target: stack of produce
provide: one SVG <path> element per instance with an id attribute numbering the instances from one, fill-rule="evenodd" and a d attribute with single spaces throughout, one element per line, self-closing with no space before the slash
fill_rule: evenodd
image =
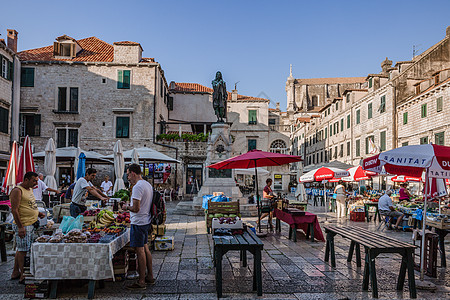
<path id="1" fill-rule="evenodd" d="M 72 230 L 68 232 L 64 239 L 64 242 L 67 243 L 86 243 L 89 235 L 90 238 L 90 233 L 84 233 L 79 229 L 72 229 Z"/>
<path id="2" fill-rule="evenodd" d="M 119 214 L 118 214 L 116 218 L 116 224 L 121 224 L 126 225 L 124 224 L 130 223 L 130 213 L 128 212 L 123 212 Z"/>
<path id="3" fill-rule="evenodd" d="M 112 211 L 106 210 L 101 210 L 97 215 L 97 219 L 90 222 L 90 227 L 93 228 L 101 228 L 106 227 L 110 225 L 115 221 L 114 216 Z"/>
<path id="4" fill-rule="evenodd" d="M 95 216 L 99 214 L 101 210 L 99 209 L 89 209 L 82 213 L 83 216 Z"/>
<path id="5" fill-rule="evenodd" d="M 122 189 L 113 194 L 113 198 L 119 198 L 124 202 L 128 202 L 130 199 L 130 193 L 129 191 L 125 189 Z"/>

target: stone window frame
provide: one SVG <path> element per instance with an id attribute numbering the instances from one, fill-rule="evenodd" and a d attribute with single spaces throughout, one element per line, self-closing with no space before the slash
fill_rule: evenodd
<path id="1" fill-rule="evenodd" d="M 114 116 L 113 120 L 112 137 L 116 139 L 132 139 L 133 137 L 133 114 L 134 110 L 130 111 L 131 110 L 114 110 L 113 108 L 113 112 Z M 116 133 L 117 127 L 116 129 L 117 123 L 117 117 L 129 117 L 129 137 L 127 138 L 122 138 L 124 137 L 118 138 L 116 137 Z"/>
<path id="2" fill-rule="evenodd" d="M 72 130 L 76 130 L 77 132 L 77 145 L 74 146 L 76 147 L 80 145 L 80 132 L 79 127 L 76 127 L 68 125 L 64 126 L 58 125 L 54 127 L 54 139 L 56 143 L 56 146 L 58 146 L 58 141 L 59 143 L 58 136 L 58 130 L 65 130 L 66 132 L 66 136 L 65 147 L 68 147 L 72 145 L 69 145 L 69 131 Z"/>
<path id="3" fill-rule="evenodd" d="M 249 106 L 248 108 L 247 106 L 247 124 L 250 125 L 256 125 L 260 122 L 257 121 L 260 120 L 260 116 L 259 109 L 261 108 L 253 106 Z M 250 121 L 249 117 L 250 111 L 255 111 L 255 113 L 256 119 L 254 123 L 250 123 Z"/>
<path id="4" fill-rule="evenodd" d="M 270 150 L 268 151 L 275 153 L 279 153 L 286 154 L 288 150 L 287 143 L 281 139 L 275 139 L 270 145 Z M 285 147 L 282 147 L 283 146 Z"/>
<path id="5" fill-rule="evenodd" d="M 134 73 L 132 69 L 130 68 L 117 68 L 116 71 L 116 86 L 115 90 L 121 91 L 120 90 L 128 91 L 130 91 L 132 90 L 133 82 L 133 73 Z M 120 88 L 118 87 L 119 81 L 119 71 L 128 71 L 130 72 L 129 79 L 130 77 L 129 87 L 127 88 L 123 88 L 125 87 Z"/>
<path id="6" fill-rule="evenodd" d="M 53 111 L 55 113 L 78 114 L 80 114 L 81 108 L 81 92 L 82 90 L 80 85 L 57 85 L 54 92 L 55 94 L 54 108 Z M 78 90 L 77 111 L 71 111 L 70 108 L 70 100 L 71 88 L 77 88 Z M 66 88 L 66 110 L 64 111 L 60 111 L 58 105 L 59 107 L 59 89 L 61 88 Z"/>

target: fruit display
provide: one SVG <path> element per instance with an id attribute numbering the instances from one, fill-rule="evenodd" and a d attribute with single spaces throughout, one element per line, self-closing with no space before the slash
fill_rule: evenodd
<path id="1" fill-rule="evenodd" d="M 89 226 L 92 228 L 101 228 L 106 227 L 110 225 L 115 221 L 113 212 L 105 209 L 103 210 L 102 210 L 97 214 L 97 218 L 89 223 Z"/>
<path id="2" fill-rule="evenodd" d="M 233 216 L 235 217 L 232 217 L 231 215 L 228 217 L 220 217 L 219 219 L 219 223 L 222 224 L 235 224 L 236 222 L 236 221 L 240 220 L 240 218 L 234 215 Z"/>
<path id="3" fill-rule="evenodd" d="M 98 209 L 89 209 L 82 213 L 83 216 L 97 216 L 100 212 L 102 210 Z"/>
<path id="4" fill-rule="evenodd" d="M 128 212 L 121 212 L 123 213 L 119 213 L 116 218 L 116 224 L 123 224 L 130 223 L 130 213 Z"/>

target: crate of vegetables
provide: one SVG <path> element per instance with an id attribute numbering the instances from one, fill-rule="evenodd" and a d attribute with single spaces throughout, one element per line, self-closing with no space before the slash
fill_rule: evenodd
<path id="1" fill-rule="evenodd" d="M 243 228 L 243 224 L 241 219 L 237 216 L 233 217 L 229 217 L 213 218 L 212 221 L 212 229 L 220 228 L 237 229 L 241 229 Z"/>

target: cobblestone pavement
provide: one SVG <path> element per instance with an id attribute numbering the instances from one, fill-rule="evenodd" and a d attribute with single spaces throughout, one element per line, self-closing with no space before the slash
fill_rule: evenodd
<path id="1" fill-rule="evenodd" d="M 363 268 L 357 268 L 355 262 L 347 263 L 346 258 L 350 242 L 339 237 L 335 239 L 337 265 L 334 269 L 324 261 L 325 242 L 308 242 L 303 235 L 299 233 L 299 240 L 295 243 L 287 239 L 288 229 L 287 225 L 282 223 L 282 234 L 270 234 L 262 239 L 264 243 L 262 274 L 263 282 L 263 297 L 258 297 L 252 291 L 252 256 L 248 254 L 249 266 L 245 268 L 240 266 L 238 251 L 233 251 L 224 256 L 223 267 L 223 297 L 229 299 L 363 299 L 372 298 L 370 286 L 368 292 L 362 292 Z M 123 287 L 130 281 L 117 283 L 107 282 L 104 289 L 96 289 L 95 299 L 216 299 L 211 236 L 206 233 L 204 216 L 175 215 L 171 213 L 177 203 L 171 201 L 168 205 L 167 235 L 173 235 L 175 239 L 175 250 L 167 252 L 153 252 L 154 273 L 158 276 L 156 284 L 144 291 L 130 292 Z M 377 275 L 380 299 L 409 299 L 408 282 L 402 292 L 396 292 L 396 282 L 401 260 L 400 255 L 390 254 L 381 254 L 376 261 Z M 0 263 L 0 299 L 23 299 L 24 287 L 15 281 L 8 281 L 13 267 L 13 257 L 9 255 L 7 263 Z M 450 299 L 450 269 L 438 268 L 437 279 L 425 277 L 427 281 L 434 283 L 437 287 L 435 293 L 418 289 L 418 299 Z M 58 289 L 58 299 L 87 299 L 87 282 L 69 281 L 61 284 Z M 355 222 L 345 221 L 337 222 L 331 212 L 327 218 L 333 224 L 349 224 L 366 228 L 375 231 L 378 223 Z M 411 237 L 411 232 L 400 232 L 384 231 L 380 233 L 409 243 Z M 324 221 L 323 207 L 315 207 L 309 206 L 308 211 L 318 213 L 320 221 Z M 257 218 L 244 218 L 248 222 L 253 223 Z M 416 271 L 416 283 L 420 274 Z"/>

